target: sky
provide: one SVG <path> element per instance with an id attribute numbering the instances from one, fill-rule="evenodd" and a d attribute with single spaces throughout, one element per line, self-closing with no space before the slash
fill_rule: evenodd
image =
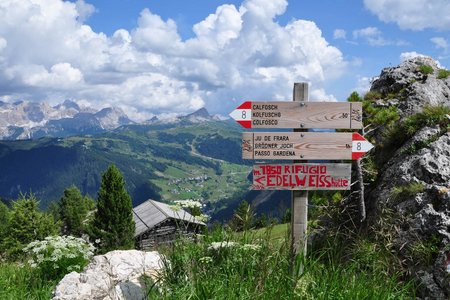
<path id="1" fill-rule="evenodd" d="M 46 102 L 54 105 L 68 99 L 83 105 L 98 108 L 113 106 L 123 109 L 129 117 L 137 121 L 143 121 L 156 115 L 163 117 L 189 113 L 205 106 L 211 114 L 228 115 L 233 109 L 246 100 L 263 101 L 291 101 L 293 82 L 309 82 L 311 101 L 344 101 L 353 90 L 362 94 L 370 88 L 370 83 L 386 67 L 396 66 L 406 59 L 419 55 L 432 56 L 444 68 L 450 68 L 450 0 L 239 0 L 77 0 L 72 1 L 50 0 L 0 0 L 0 100 L 6 102 L 22 100 Z"/>

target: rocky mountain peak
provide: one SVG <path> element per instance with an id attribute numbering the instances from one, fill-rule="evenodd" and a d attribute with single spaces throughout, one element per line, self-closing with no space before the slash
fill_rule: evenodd
<path id="1" fill-rule="evenodd" d="M 52 107 L 44 102 L 39 102 L 19 101 L 12 103 L 2 102 L 0 113 L 0 139 L 20 139 L 37 138 L 45 136 L 54 136 L 59 137 L 77 134 L 90 134 L 113 129 L 123 125 L 135 123 L 119 108 L 105 108 L 99 111 L 88 108 L 81 107 L 75 102 L 70 100 L 66 100 L 62 103 Z"/>
<path id="2" fill-rule="evenodd" d="M 391 67 L 383 69 L 378 79 L 373 82 L 370 91 L 372 92 L 379 93 L 379 99 L 385 99 L 394 100 L 394 103 L 398 105 L 399 112 L 402 117 L 411 115 L 420 111 L 427 106 L 450 105 L 450 76 L 444 77 L 441 72 L 446 71 L 441 68 L 437 62 L 430 57 L 418 56 L 407 60 L 395 67 Z"/>
<path id="3" fill-rule="evenodd" d="M 54 108 L 59 110 L 60 109 L 73 109 L 77 111 L 81 111 L 81 109 L 79 105 L 75 102 L 67 99 L 61 104 L 57 104 L 59 105 L 54 106 Z"/>
<path id="4" fill-rule="evenodd" d="M 198 110 L 190 114 L 189 114 L 182 118 L 194 123 L 210 121 L 212 120 L 212 116 L 209 113 L 206 108 L 202 108 Z"/>

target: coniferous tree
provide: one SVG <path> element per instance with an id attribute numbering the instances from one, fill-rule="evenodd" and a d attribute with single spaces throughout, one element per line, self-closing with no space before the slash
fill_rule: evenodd
<path id="1" fill-rule="evenodd" d="M 93 202 L 90 198 L 82 196 L 78 188 L 74 186 L 72 186 L 64 190 L 64 193 L 60 200 L 59 205 L 60 218 L 62 221 L 63 228 L 62 232 L 67 235 L 80 236 L 86 231 L 87 223 L 87 216 L 89 212 L 93 207 Z"/>
<path id="2" fill-rule="evenodd" d="M 8 253 L 12 256 L 20 255 L 22 252 L 22 248 L 34 240 L 41 240 L 48 236 L 58 234 L 59 224 L 54 222 L 53 217 L 49 214 L 44 213 L 39 210 L 39 202 L 32 193 L 28 195 L 21 195 L 19 199 L 13 202 L 10 214 L 10 220 L 7 229 L 7 234 L 4 242 Z"/>
<path id="3" fill-rule="evenodd" d="M 5 250 L 4 245 L 5 247 L 4 242 L 7 235 L 7 231 L 10 220 L 10 211 L 8 207 L 1 201 L 0 202 L 0 253 L 4 251 Z"/>
<path id="4" fill-rule="evenodd" d="M 134 240 L 135 224 L 133 219 L 131 198 L 125 189 L 125 183 L 122 175 L 115 165 L 111 165 L 103 175 L 100 189 L 98 193 L 97 210 L 94 217 L 92 228 L 92 235 L 94 239 L 100 239 L 100 252 L 105 252 L 118 249 L 130 249 L 134 247 Z"/>

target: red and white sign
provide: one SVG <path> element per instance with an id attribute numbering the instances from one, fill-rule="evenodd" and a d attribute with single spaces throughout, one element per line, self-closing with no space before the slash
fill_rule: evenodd
<path id="1" fill-rule="evenodd" d="M 356 160 L 358 159 L 373 148 L 375 146 L 358 133 L 353 133 L 352 136 L 352 160 Z"/>
<path id="2" fill-rule="evenodd" d="M 374 146 L 358 133 L 325 132 L 244 132 L 242 136 L 242 159 L 268 160 L 357 160 Z"/>
<path id="3" fill-rule="evenodd" d="M 245 128 L 323 128 L 346 129 L 362 129 L 362 104 L 358 102 L 282 102 L 272 101 L 268 102 L 246 101 L 236 108 L 230 115 L 234 119 Z"/>
<path id="4" fill-rule="evenodd" d="M 351 164 L 319 164 L 306 163 L 302 164 L 261 164 L 253 166 L 253 189 L 262 190 L 346 190 L 350 189 L 351 181 Z"/>
<path id="5" fill-rule="evenodd" d="M 245 128 L 252 128 L 251 115 L 252 112 L 251 107 L 251 103 L 252 102 L 248 101 L 243 103 L 234 110 L 229 115 L 235 120 L 242 126 Z"/>

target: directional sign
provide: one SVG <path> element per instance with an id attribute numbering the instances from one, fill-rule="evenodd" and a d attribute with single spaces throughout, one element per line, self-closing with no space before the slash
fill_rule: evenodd
<path id="1" fill-rule="evenodd" d="M 243 132 L 242 144 L 243 159 L 274 160 L 355 160 L 359 158 L 374 147 L 374 146 L 358 133 L 312 132 Z"/>
<path id="2" fill-rule="evenodd" d="M 257 102 L 247 101 L 243 103 L 229 115 L 245 128 L 324 128 L 347 129 L 362 129 L 362 104 L 358 102 Z"/>
<path id="3" fill-rule="evenodd" d="M 276 190 L 338 190 L 346 190 L 350 189 L 351 181 L 351 164 L 343 164 L 339 163 L 333 164 L 316 164 L 307 163 L 303 164 L 265 164 L 253 166 L 253 189 Z"/>

